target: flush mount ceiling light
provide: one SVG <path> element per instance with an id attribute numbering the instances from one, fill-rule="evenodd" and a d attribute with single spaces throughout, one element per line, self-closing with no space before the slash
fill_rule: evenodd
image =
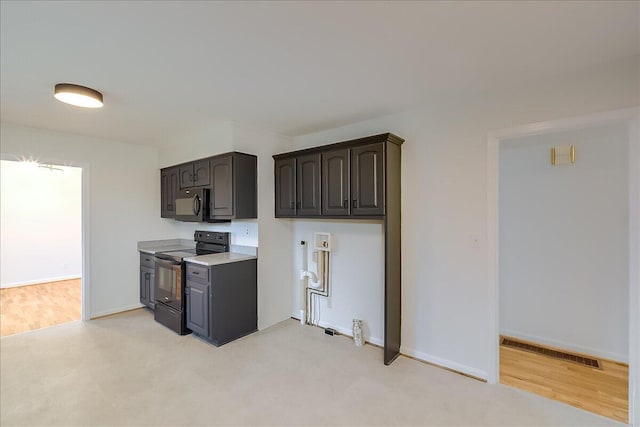
<path id="1" fill-rule="evenodd" d="M 103 106 L 103 97 L 101 93 L 93 89 L 78 85 L 66 83 L 55 84 L 54 95 L 60 101 L 76 106 L 88 108 L 99 108 Z"/>

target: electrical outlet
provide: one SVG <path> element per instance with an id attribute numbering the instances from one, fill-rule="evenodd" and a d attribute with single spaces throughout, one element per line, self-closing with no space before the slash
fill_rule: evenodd
<path id="1" fill-rule="evenodd" d="M 248 227 L 246 228 L 245 229 L 245 235 L 248 236 L 249 236 L 250 232 Z"/>

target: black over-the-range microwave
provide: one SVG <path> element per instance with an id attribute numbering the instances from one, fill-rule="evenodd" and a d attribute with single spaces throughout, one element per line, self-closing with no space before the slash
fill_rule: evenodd
<path id="1" fill-rule="evenodd" d="M 180 221 L 197 222 L 206 222 L 210 220 L 209 215 L 209 189 L 203 188 L 192 188 L 188 189 L 183 189 L 178 191 L 175 202 L 175 219 Z"/>
<path id="2" fill-rule="evenodd" d="M 224 222 L 228 223 L 231 220 L 225 219 L 215 219 L 210 214 L 211 210 L 210 205 L 211 201 L 209 188 L 188 188 L 179 190 L 176 196 L 175 203 L 175 220 L 187 222 L 208 222 L 213 223 Z"/>

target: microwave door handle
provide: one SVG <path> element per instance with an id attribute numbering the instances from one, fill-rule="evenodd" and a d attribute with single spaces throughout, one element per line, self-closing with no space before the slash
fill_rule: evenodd
<path id="1" fill-rule="evenodd" d="M 197 195 L 194 197 L 193 204 L 193 210 L 195 215 L 199 215 L 201 207 L 201 203 L 199 195 Z"/>

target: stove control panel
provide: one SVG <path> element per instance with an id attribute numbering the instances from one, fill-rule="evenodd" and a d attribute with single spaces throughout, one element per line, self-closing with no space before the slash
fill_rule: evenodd
<path id="1" fill-rule="evenodd" d="M 223 245 L 229 245 L 230 237 L 230 232 L 205 231 L 195 231 L 194 235 L 194 239 L 196 242 L 215 243 Z"/>

